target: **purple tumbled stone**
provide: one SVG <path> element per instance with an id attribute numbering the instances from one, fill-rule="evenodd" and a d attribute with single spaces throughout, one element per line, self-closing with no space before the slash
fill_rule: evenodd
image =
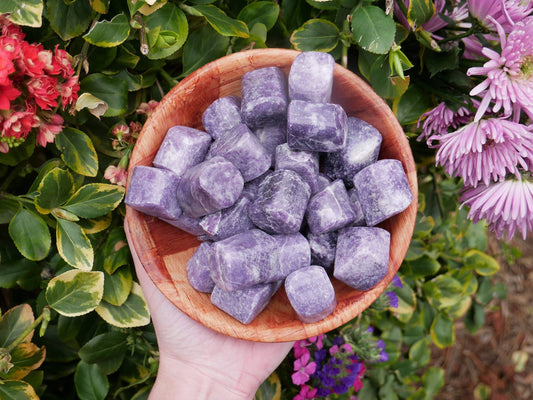
<path id="1" fill-rule="evenodd" d="M 279 145 L 285 143 L 287 139 L 286 130 L 286 122 L 284 119 L 281 123 L 270 125 L 265 126 L 254 129 L 254 134 L 256 135 L 263 146 L 267 151 L 271 157 L 272 162 L 272 166 L 274 165 L 276 148 Z"/>
<path id="2" fill-rule="evenodd" d="M 256 197 L 250 205 L 248 210 L 250 218 L 256 226 L 271 234 L 287 234 L 299 232 L 311 193 L 309 185 L 295 172 L 290 170 L 277 170 L 266 176 L 257 189 Z"/>
<path id="3" fill-rule="evenodd" d="M 396 214 L 400 213 L 404 210 L 411 204 L 413 197 L 406 174 L 400 161 L 395 159 L 382 159 L 366 167 L 355 175 L 354 179 L 354 183 L 365 218 L 367 226 L 373 226 Z"/>
<path id="4" fill-rule="evenodd" d="M 297 232 L 297 233 L 286 235 L 273 235 L 277 242 L 278 260 L 278 267 L 275 274 L 269 279 L 281 280 L 287 277 L 292 272 L 296 270 L 310 265 L 311 255 L 310 247 L 308 241 L 301 233 Z"/>
<path id="5" fill-rule="evenodd" d="M 352 223 L 353 226 L 362 226 L 366 225 L 364 214 L 359 199 L 356 188 L 351 188 L 348 192 L 349 200 L 355 215 L 355 219 Z"/>
<path id="6" fill-rule="evenodd" d="M 217 211 L 232 206 L 242 193 L 244 182 L 242 175 L 234 165 L 223 157 L 217 156 L 196 165 L 185 172 L 180 181 L 178 186 L 177 195 L 178 201 L 184 213 L 191 218 L 197 218 Z"/>
<path id="7" fill-rule="evenodd" d="M 153 165 L 156 167 L 169 169 L 177 175 L 181 177 L 186 170 L 195 165 L 203 161 L 211 143 L 211 137 L 204 132 L 196 129 L 184 126 L 174 126 L 169 129 L 166 134 L 153 161 Z"/>
<path id="8" fill-rule="evenodd" d="M 324 268 L 314 265 L 296 270 L 285 279 L 285 288 L 288 299 L 301 321 L 305 323 L 313 323 L 323 319 L 333 312 L 337 303 L 334 288 Z"/>
<path id="9" fill-rule="evenodd" d="M 209 214 L 201 218 L 200 225 L 210 240 L 218 241 L 255 227 L 254 225 L 248 216 L 248 207 L 251 201 L 251 198 L 247 196 L 243 193 L 233 206 L 223 209 L 211 214 Z"/>
<path id="10" fill-rule="evenodd" d="M 346 226 L 353 222 L 356 217 L 349 198 L 348 193 L 342 180 L 338 179 L 321 191 L 313 195 L 309 201 L 306 212 L 306 220 L 310 231 L 314 234 L 319 234 L 333 231 Z"/>
<path id="11" fill-rule="evenodd" d="M 351 227 L 340 230 L 337 242 L 336 256 L 334 266 L 334 277 L 354 288 L 361 291 L 365 291 L 372 288 L 384 278 L 388 271 L 390 247 L 390 233 L 382 228 L 376 227 Z"/>
<path id="12" fill-rule="evenodd" d="M 189 281 L 192 287 L 199 291 L 207 293 L 211 293 L 215 285 L 210 276 L 211 262 L 211 252 L 210 243 L 206 242 L 202 242 L 188 261 L 186 265 L 187 273 Z"/>
<path id="13" fill-rule="evenodd" d="M 269 283 L 265 284 L 258 284 L 251 287 L 238 290 L 231 292 L 225 291 L 216 285 L 211 295 L 211 303 L 244 324 L 248 324 L 254 320 L 266 307 L 274 294 L 278 285 L 275 283 Z"/>
<path id="14" fill-rule="evenodd" d="M 294 100 L 289 103 L 287 114 L 287 141 L 290 148 L 294 150 L 301 150 L 321 152 L 334 152 L 342 150 L 345 145 L 347 116 L 343 108 L 339 104 L 325 103 L 314 103 L 298 100 Z"/>
<path id="15" fill-rule="evenodd" d="M 293 150 L 285 143 L 280 145 L 276 148 L 275 159 L 275 170 L 284 169 L 292 170 L 298 173 L 303 180 L 308 183 L 311 189 L 311 193 L 315 193 L 318 189 L 319 158 L 318 153 L 306 151 Z"/>
<path id="16" fill-rule="evenodd" d="M 208 153 L 208 157 L 221 156 L 231 162 L 238 168 L 242 175 L 245 182 L 255 179 L 267 171 L 271 165 L 271 156 L 256 137 L 245 124 L 239 124 L 226 132 L 213 142 Z"/>
<path id="17" fill-rule="evenodd" d="M 204 112 L 202 116 L 202 121 L 205 131 L 214 139 L 216 139 L 224 133 L 239 124 L 243 123 L 240 111 L 241 107 L 241 100 L 238 96 L 230 95 L 218 99 L 213 102 L 209 106 Z"/>
<path id="18" fill-rule="evenodd" d="M 189 233 L 196 236 L 204 235 L 205 233 L 200 224 L 201 218 L 192 218 L 182 213 L 180 216 L 174 219 L 166 219 L 162 218 L 162 220 L 180 229 L 185 232 Z"/>
<path id="19" fill-rule="evenodd" d="M 240 233 L 220 241 L 214 242 L 211 247 L 213 254 L 213 263 L 211 273 L 211 277 L 218 287 L 226 291 L 232 291 L 271 281 L 272 275 L 278 264 L 277 242 L 275 238 L 268 234 L 258 229 L 252 229 Z"/>
<path id="20" fill-rule="evenodd" d="M 146 166 L 136 166 L 133 171 L 129 184 L 125 198 L 125 204 L 140 212 L 159 218 L 167 218 L 172 219 L 177 218 L 182 214 L 182 210 L 178 203 L 176 196 L 176 191 L 179 181 L 179 177 L 169 170 Z"/>
<path id="21" fill-rule="evenodd" d="M 242 95 L 241 108 L 241 113 L 244 121 L 251 129 L 272 124 L 278 121 L 286 119 L 286 115 L 288 102 L 287 95 L 286 78 L 282 71 L 277 67 L 267 67 L 249 71 L 243 75 L 241 81 L 241 91 Z"/>
<path id="22" fill-rule="evenodd" d="M 323 164 L 323 172 L 332 179 L 343 179 L 347 185 L 352 186 L 355 174 L 365 167 L 377 161 L 382 143 L 382 135 L 374 126 L 360 119 L 353 117 L 349 117 L 347 121 L 346 142 L 345 146 L 341 151 L 333 153 L 328 153 L 325 157 Z"/>
<path id="23" fill-rule="evenodd" d="M 338 230 L 316 235 L 308 231 L 307 235 L 311 252 L 311 264 L 321 266 L 329 272 L 332 272 L 335 258 L 337 238 L 338 236 Z"/>
<path id="24" fill-rule="evenodd" d="M 333 72 L 335 64 L 334 58 L 328 53 L 312 51 L 308 51 L 300 54 L 295 58 L 291 66 L 288 78 L 289 99 L 294 100 L 302 100 L 319 103 L 325 103 L 330 102 L 333 84 Z"/>
<path id="25" fill-rule="evenodd" d="M 332 180 L 324 174 L 323 173 L 319 173 L 317 180 L 317 191 L 321 191 L 332 183 Z"/>

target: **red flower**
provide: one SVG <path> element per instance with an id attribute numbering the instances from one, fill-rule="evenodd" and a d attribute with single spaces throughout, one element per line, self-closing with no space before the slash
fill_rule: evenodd
<path id="1" fill-rule="evenodd" d="M 117 166 L 113 165 L 109 165 L 106 169 L 104 173 L 104 178 L 109 180 L 112 183 L 121 186 L 125 187 L 127 179 L 127 170 L 120 165 Z"/>
<path id="2" fill-rule="evenodd" d="M 60 50 L 57 44 L 54 50 L 53 62 L 57 67 L 58 71 L 61 73 L 62 77 L 68 79 L 74 75 L 74 71 L 71 64 L 71 58 L 69 54 L 65 50 L 61 49 Z"/>
<path id="3" fill-rule="evenodd" d="M 42 62 L 44 66 L 44 70 L 49 74 L 53 75 L 57 75 L 59 74 L 61 70 L 61 66 L 55 61 L 55 57 L 51 50 L 43 50 L 38 53 L 38 57 L 41 62 Z"/>
<path id="4" fill-rule="evenodd" d="M 57 82 L 57 78 L 51 76 L 45 75 L 33 78 L 28 81 L 27 86 L 29 93 L 34 99 L 38 106 L 45 110 L 49 110 L 53 107 L 58 107 L 57 98 L 59 94 L 56 88 Z"/>
<path id="5" fill-rule="evenodd" d="M 13 64 L 11 56 L 8 51 L 4 50 L 0 45 L 0 85 L 6 85 L 10 84 L 8 76 L 16 70 Z"/>
<path id="6" fill-rule="evenodd" d="M 46 147 L 47 143 L 52 143 L 56 135 L 61 132 L 63 128 L 63 124 L 64 120 L 59 114 L 52 114 L 48 122 L 44 121 L 41 117 L 39 128 L 36 139 L 37 143 L 42 147 Z"/>
<path id="7" fill-rule="evenodd" d="M 19 26 L 13 23 L 8 19 L 6 15 L 0 15 L 0 26 L 2 35 L 12 37 L 18 40 L 20 40 L 24 39 L 24 34 Z"/>
<path id="8" fill-rule="evenodd" d="M 42 45 L 33 43 L 31 44 L 22 40 L 21 45 L 21 57 L 17 61 L 19 70 L 24 73 L 32 77 L 36 77 L 43 74 L 44 64 L 39 58 L 39 54 L 43 49 Z"/>
<path id="9" fill-rule="evenodd" d="M 0 110 L 9 110 L 11 107 L 11 101 L 17 98 L 21 93 L 21 92 L 16 89 L 12 86 L 9 80 L 7 85 L 0 85 Z"/>
<path id="10" fill-rule="evenodd" d="M 6 117 L 3 123 L 2 130 L 2 136 L 6 138 L 25 139 L 31 130 L 33 128 L 39 126 L 39 119 L 33 110 L 31 111 L 26 110 L 24 111 L 15 111 Z"/>
<path id="11" fill-rule="evenodd" d="M 61 97 L 61 101 L 64 109 L 69 105 L 75 103 L 78 97 L 79 85 L 78 80 L 78 76 L 73 76 L 68 78 L 66 82 L 57 85 L 57 89 Z"/>

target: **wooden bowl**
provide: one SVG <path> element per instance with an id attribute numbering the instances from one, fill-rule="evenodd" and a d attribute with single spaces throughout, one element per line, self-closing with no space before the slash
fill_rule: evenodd
<path id="1" fill-rule="evenodd" d="M 324 319 L 315 323 L 308 324 L 300 322 L 290 304 L 283 288 L 278 291 L 264 311 L 249 324 L 245 325 L 212 305 L 208 294 L 198 292 L 189 285 L 186 269 L 186 263 L 200 243 L 196 238 L 162 221 L 127 207 L 126 217 L 134 246 L 148 274 L 156 285 L 172 303 L 195 320 L 216 331 L 236 338 L 265 342 L 280 342 L 297 340 L 314 336 L 332 330 L 351 320 L 368 307 L 385 289 L 396 273 L 405 255 L 413 233 L 417 209 L 417 198 L 418 192 L 414 160 L 404 132 L 388 106 L 368 85 L 352 72 L 337 64 L 334 70 L 334 84 L 332 102 L 340 104 L 349 116 L 354 116 L 364 120 L 375 126 L 383 136 L 380 158 L 393 158 L 402 161 L 415 201 L 404 211 L 379 225 L 391 232 L 391 247 L 388 273 L 382 281 L 372 289 L 364 292 L 354 290 L 336 279 L 332 280 L 338 303 L 334 312 Z M 259 49 L 231 54 L 206 65 L 184 79 L 165 96 L 145 123 L 132 154 L 129 167 L 130 173 L 136 165 L 150 165 L 168 129 L 176 124 L 203 129 L 201 119 L 203 111 L 217 98 L 233 94 L 240 96 L 241 76 L 248 71 L 269 66 L 277 66 L 287 74 L 293 60 L 300 52 L 284 49 Z"/>

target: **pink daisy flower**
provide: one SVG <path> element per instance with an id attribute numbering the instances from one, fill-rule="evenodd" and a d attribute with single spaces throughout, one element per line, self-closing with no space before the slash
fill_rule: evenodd
<path id="1" fill-rule="evenodd" d="M 533 230 L 533 183 L 528 179 L 523 179 L 519 180 L 506 180 L 488 185 L 481 185 L 475 188 L 467 188 L 463 193 L 460 199 L 462 203 L 461 207 L 466 204 L 470 209 L 467 217 L 475 223 L 483 219 L 487 221 L 489 229 L 495 233 L 499 239 L 507 231 L 507 240 L 510 240 L 517 230 L 522 234 L 523 239 L 526 239 L 528 231 Z"/>
<path id="2" fill-rule="evenodd" d="M 463 178 L 465 185 L 475 187 L 482 181 L 487 186 L 491 180 L 497 181 L 505 179 L 508 173 L 520 177 L 520 168 L 527 170 L 533 166 L 533 130 L 521 124 L 506 120 L 492 118 L 468 124 L 454 132 L 430 138 L 439 141 L 439 149 L 436 156 L 437 165 L 442 165 L 450 176 L 459 176 Z"/>
<path id="3" fill-rule="evenodd" d="M 481 95 L 482 99 L 474 120 L 479 121 L 488 109 L 491 102 L 493 102 L 492 111 L 499 112 L 502 108 L 507 118 L 515 111 L 515 118 L 518 119 L 520 110 L 524 110 L 529 117 L 533 119 L 533 45 L 533 16 L 515 25 L 507 38 L 502 27 L 498 24 L 498 30 L 502 50 L 500 54 L 490 48 L 483 48 L 482 52 L 489 60 L 481 67 L 473 67 L 466 71 L 468 75 L 487 76 L 485 80 L 479 84 L 470 92 L 471 96 Z"/>
<path id="4" fill-rule="evenodd" d="M 529 1 L 517 0 L 496 0 L 492 1 L 484 0 L 468 0 L 468 6 L 471 16 L 477 20 L 482 26 L 496 32 L 498 24 L 502 26 L 506 32 L 510 31 L 514 25 L 530 15 L 533 9 L 533 3 Z"/>
<path id="5" fill-rule="evenodd" d="M 469 122 L 472 114 L 466 107 L 461 107 L 456 111 L 454 111 L 448 107 L 445 102 L 441 102 L 439 105 L 427 112 L 422 114 L 418 122 L 418 127 L 420 127 L 420 122 L 424 119 L 421 135 L 416 139 L 419 141 L 429 138 L 434 135 L 442 135 L 447 133 L 450 128 L 455 129 L 459 126 Z"/>

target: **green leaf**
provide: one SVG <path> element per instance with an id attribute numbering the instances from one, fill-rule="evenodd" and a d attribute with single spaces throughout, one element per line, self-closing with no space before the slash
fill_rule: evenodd
<path id="1" fill-rule="evenodd" d="M 401 97 L 406 91 L 409 86 L 410 81 L 410 77 L 408 76 L 403 79 L 398 76 L 391 76 L 390 66 L 385 56 L 379 56 L 371 67 L 369 79 L 372 87 L 380 96 L 389 99 L 393 99 Z"/>
<path id="2" fill-rule="evenodd" d="M 25 160 L 29 158 L 33 153 L 35 149 L 35 134 L 30 134 L 23 143 L 16 147 L 11 149 L 6 153 L 0 153 L 0 164 L 11 166 L 15 166 Z"/>
<path id="3" fill-rule="evenodd" d="M 79 351 L 79 355 L 82 361 L 88 364 L 92 364 L 101 362 L 111 358 L 124 356 L 128 348 L 126 340 L 127 338 L 127 334 L 117 331 L 113 331 L 105 333 L 92 337 L 88 342 L 83 345 Z"/>
<path id="4" fill-rule="evenodd" d="M 22 343 L 17 345 L 14 350 L 10 352 L 11 356 L 11 362 L 13 365 L 9 372 L 0 374 L 0 378 L 5 380 L 14 379 L 20 380 L 25 378 L 30 372 L 40 367 L 45 358 L 46 352 L 44 345 L 40 348 L 32 343 Z"/>
<path id="5" fill-rule="evenodd" d="M 448 70 L 453 70 L 457 69 L 459 62 L 459 57 L 460 47 L 453 47 L 451 51 L 433 52 L 427 52 L 424 58 L 424 63 L 430 73 L 430 78 L 432 78 L 437 74 L 443 71 Z"/>
<path id="6" fill-rule="evenodd" d="M 0 385 L 0 398 L 4 400 L 39 400 L 39 398 L 30 384 L 26 382 L 18 380 L 9 380 L 3 382 Z"/>
<path id="7" fill-rule="evenodd" d="M 76 391 L 80 399 L 81 400 L 104 400 L 108 393 L 110 384 L 107 377 L 96 364 L 88 364 L 82 361 L 80 361 L 77 366 L 74 376 L 74 382 L 76 387 Z"/>
<path id="8" fill-rule="evenodd" d="M 80 88 L 82 92 L 88 92 L 98 99 L 102 100 L 107 104 L 107 108 L 102 115 L 105 117 L 119 116 L 126 112 L 128 107 L 128 85 L 124 80 L 98 73 L 94 73 L 89 75 L 81 81 Z"/>
<path id="9" fill-rule="evenodd" d="M 212 61 L 225 55 L 229 44 L 229 38 L 218 34 L 214 29 L 207 25 L 191 33 L 183 49 L 183 73 L 179 76 L 184 77 L 200 67 Z"/>
<path id="10" fill-rule="evenodd" d="M 245 22 L 250 30 L 252 29 L 255 24 L 260 23 L 265 25 L 268 31 L 273 28 L 279 16 L 280 8 L 278 4 L 270 1 L 256 1 L 245 6 L 238 14 L 238 19 Z"/>
<path id="11" fill-rule="evenodd" d="M 17 212 L 21 207 L 19 202 L 13 199 L 5 198 L 0 198 L 0 224 L 5 224 L 9 223 Z"/>
<path id="12" fill-rule="evenodd" d="M 130 26 L 128 17 L 123 13 L 115 15 L 110 21 L 99 21 L 82 37 L 88 42 L 93 45 L 100 47 L 115 47 L 121 44 L 128 38 L 130 31 Z"/>
<path id="13" fill-rule="evenodd" d="M 452 345 L 455 341 L 455 329 L 453 321 L 448 317 L 444 315 L 439 313 L 434 320 L 431 326 L 430 330 L 430 334 L 433 341 L 436 346 L 440 348 L 444 348 Z"/>
<path id="14" fill-rule="evenodd" d="M 485 313 L 483 305 L 476 302 L 473 302 L 470 307 L 466 314 L 464 319 L 464 323 L 466 328 L 471 334 L 475 334 L 485 323 Z"/>
<path id="15" fill-rule="evenodd" d="M 244 22 L 229 17 L 220 9 L 212 5 L 197 5 L 191 8 L 198 12 L 205 17 L 208 23 L 219 33 L 224 36 L 232 36 L 243 37 L 245 38 L 249 36 L 249 30 L 247 26 Z"/>
<path id="16" fill-rule="evenodd" d="M 12 344 L 15 340 L 19 338 L 27 328 L 29 328 L 34 321 L 34 316 L 31 307 L 27 304 L 21 304 L 9 309 L 0 319 L 0 348 L 5 348 Z M 33 330 L 24 340 L 24 342 L 30 342 L 33 335 Z"/>
<path id="17" fill-rule="evenodd" d="M 444 371 L 442 368 L 431 366 L 424 373 L 422 377 L 422 382 L 424 387 L 427 394 L 432 398 L 444 387 L 445 382 L 445 378 Z"/>
<path id="18" fill-rule="evenodd" d="M 150 320 L 150 316 L 146 302 L 140 286 L 134 282 L 128 299 L 120 306 L 115 306 L 106 302 L 101 302 L 95 311 L 109 324 L 122 328 L 128 328 L 142 326 L 149 324 Z"/>
<path id="19" fill-rule="evenodd" d="M 131 258 L 130 252 L 123 227 L 117 227 L 110 231 L 103 249 L 104 258 L 103 267 L 106 272 L 111 275 L 120 267 L 129 263 Z"/>
<path id="20" fill-rule="evenodd" d="M 64 204 L 63 208 L 68 211 L 80 217 L 87 218 L 96 218 L 107 214 L 116 208 L 122 200 L 125 190 L 122 186 L 100 183 L 92 183 L 83 186 Z"/>
<path id="21" fill-rule="evenodd" d="M 416 123 L 424 112 L 431 108 L 430 97 L 420 88 L 416 85 L 410 85 L 404 94 L 400 97 L 396 99 L 393 105 L 393 110 L 401 124 L 403 125 Z"/>
<path id="22" fill-rule="evenodd" d="M 381 8 L 374 6 L 357 7 L 352 14 L 352 19 L 351 23 L 352 29 L 352 35 L 358 45 L 367 51 L 378 54 L 385 54 L 391 49 L 395 36 L 396 29 L 394 21 L 391 17 L 387 16 Z"/>
<path id="23" fill-rule="evenodd" d="M 74 183 L 74 180 L 71 174 L 67 171 L 60 168 L 54 168 L 47 173 L 43 178 L 37 189 L 38 195 L 35 197 L 34 202 L 37 210 L 42 214 L 48 214 L 55 208 L 62 204 L 72 195 Z"/>
<path id="24" fill-rule="evenodd" d="M 16 285 L 24 284 L 27 280 L 31 280 L 34 276 L 38 278 L 40 284 L 40 274 L 43 268 L 36 262 L 24 258 L 12 262 L 2 263 L 0 270 L 0 287 L 8 289 L 12 288 Z"/>
<path id="25" fill-rule="evenodd" d="M 161 59 L 169 56 L 173 54 L 181 48 L 185 42 L 187 38 L 189 28 L 187 18 L 183 12 L 175 4 L 168 2 L 159 9 L 144 18 L 144 21 L 148 30 L 149 36 L 153 30 L 157 30 L 161 33 L 168 32 L 174 40 L 171 45 L 164 47 L 150 47 L 147 57 L 151 59 Z"/>
<path id="26" fill-rule="evenodd" d="M 0 14 L 10 13 L 9 20 L 18 25 L 34 27 L 36 28 L 41 26 L 42 24 L 43 0 L 3 0 L 0 3 Z"/>
<path id="27" fill-rule="evenodd" d="M 112 212 L 102 217 L 94 219 L 82 219 L 77 223 L 82 227 L 84 234 L 92 234 L 101 232 L 109 227 L 112 221 Z"/>
<path id="28" fill-rule="evenodd" d="M 82 131 L 69 127 L 65 127 L 62 132 L 55 136 L 55 146 L 62 152 L 61 157 L 65 164 L 74 171 L 81 175 L 95 177 L 98 170 L 98 159 L 96 151 L 90 138 Z"/>
<path id="29" fill-rule="evenodd" d="M 416 342 L 410 346 L 409 351 L 409 360 L 416 362 L 419 367 L 424 366 L 429 362 L 431 354 L 428 342 L 426 338 L 425 338 Z"/>
<path id="30" fill-rule="evenodd" d="M 97 13 L 102 14 L 107 14 L 111 0 L 89 0 L 91 6 Z"/>
<path id="31" fill-rule="evenodd" d="M 51 236 L 48 226 L 42 218 L 36 214 L 24 208 L 20 208 L 11 221 L 8 228 L 10 236 L 21 254 L 26 258 L 35 261 L 42 260 L 48 255 L 51 245 Z"/>
<path id="32" fill-rule="evenodd" d="M 432 0 L 410 0 L 409 5 L 407 17 L 409 23 L 412 27 L 416 28 L 420 26 L 431 19 L 435 13 L 435 6 Z"/>
<path id="33" fill-rule="evenodd" d="M 66 2 L 63 0 L 47 0 L 46 5 L 47 17 L 53 30 L 60 36 L 63 41 L 67 41 L 80 35 L 87 30 L 94 16 L 94 12 L 87 0 L 77 0 Z"/>
<path id="34" fill-rule="evenodd" d="M 81 270 L 91 270 L 93 265 L 94 255 L 93 249 L 90 241 L 77 223 L 61 219 L 57 219 L 56 238 L 58 252 L 63 259 L 71 266 Z"/>
<path id="35" fill-rule="evenodd" d="M 415 278 L 421 278 L 431 276 L 435 274 L 440 270 L 441 266 L 439 262 L 434 258 L 433 258 L 425 254 L 413 260 L 408 261 L 404 263 L 404 268 L 403 270 L 405 274 Z"/>
<path id="36" fill-rule="evenodd" d="M 295 49 L 302 51 L 320 51 L 327 52 L 332 50 L 337 46 L 339 39 L 339 31 L 336 25 L 329 21 L 324 19 L 311 19 L 303 24 L 300 28 L 296 29 L 291 35 L 290 40 Z"/>
<path id="37" fill-rule="evenodd" d="M 282 387 L 279 376 L 274 371 L 268 378 L 268 379 L 264 381 L 258 389 L 255 395 L 254 400 L 280 400 L 281 398 Z"/>
<path id="38" fill-rule="evenodd" d="M 467 252 L 464 257 L 465 266 L 469 268 L 474 269 L 479 275 L 486 276 L 494 275 L 500 270 L 500 266 L 497 260 L 487 254 L 476 249 L 472 249 Z"/>
<path id="39" fill-rule="evenodd" d="M 103 300 L 115 306 L 121 306 L 127 299 L 131 291 L 133 283 L 133 277 L 129 266 L 124 266 L 124 267 L 117 269 L 112 275 L 106 274 L 104 282 L 104 291 Z"/>
<path id="40" fill-rule="evenodd" d="M 460 282 L 456 279 L 448 275 L 442 274 L 425 283 L 423 286 L 423 290 L 431 304 L 439 308 L 443 308 L 453 306 L 458 301 L 459 301 L 464 289 Z"/>
<path id="41" fill-rule="evenodd" d="M 89 313 L 96 308 L 101 301 L 103 295 L 104 279 L 104 273 L 97 271 L 87 271 L 71 270 L 55 277 L 49 282 L 45 293 L 46 299 L 49 305 L 60 314 L 69 317 L 73 317 Z"/>
<path id="42" fill-rule="evenodd" d="M 339 1 L 337 0 L 306 0 L 306 2 L 315 8 L 322 10 L 335 10 L 339 9 Z"/>

